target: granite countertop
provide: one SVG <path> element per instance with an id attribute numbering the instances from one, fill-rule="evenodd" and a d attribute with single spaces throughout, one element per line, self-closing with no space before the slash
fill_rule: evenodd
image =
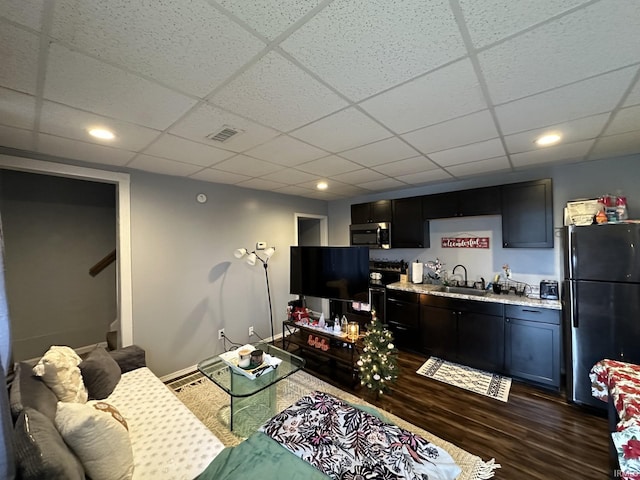
<path id="1" fill-rule="evenodd" d="M 562 309 L 560 300 L 544 300 L 536 298 L 530 298 L 526 296 L 518 296 L 513 293 L 505 294 L 496 294 L 491 292 L 484 296 L 480 296 L 436 291 L 442 286 L 430 284 L 418 284 L 407 282 L 398 282 L 387 285 L 388 289 L 398 290 L 424 294 L 472 300 L 477 301 L 498 303 L 525 306 L 533 306 L 543 308 L 558 310 Z"/>

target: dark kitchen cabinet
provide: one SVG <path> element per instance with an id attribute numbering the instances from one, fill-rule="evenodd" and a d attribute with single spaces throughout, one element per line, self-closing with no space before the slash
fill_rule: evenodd
<path id="1" fill-rule="evenodd" d="M 561 312 L 557 310 L 529 307 L 507 305 L 505 311 L 505 374 L 556 389 L 560 389 L 561 359 Z"/>
<path id="2" fill-rule="evenodd" d="M 458 191 L 422 196 L 422 206 L 424 218 L 429 219 L 449 218 L 467 216 L 496 215 L 501 213 L 500 192 L 500 187 L 495 186 Z"/>
<path id="3" fill-rule="evenodd" d="M 388 289 L 386 303 L 386 324 L 394 336 L 394 342 L 398 347 L 413 350 L 418 350 L 419 344 L 420 306 L 419 299 L 420 295 L 416 293 L 396 290 Z"/>
<path id="4" fill-rule="evenodd" d="M 378 201 L 351 205 L 351 224 L 361 224 L 381 222 L 392 222 L 392 205 L 391 200 L 380 200 Z"/>
<path id="5" fill-rule="evenodd" d="M 542 180 L 503 185 L 501 189 L 502 225 L 503 248 L 553 248 L 553 216 L 552 193 L 552 179 L 542 179 Z"/>
<path id="6" fill-rule="evenodd" d="M 421 304 L 420 307 L 420 350 L 429 355 L 455 362 L 457 359 L 457 318 L 454 311 L 446 308 L 442 308 Z"/>
<path id="7" fill-rule="evenodd" d="M 504 355 L 504 333 L 503 304 L 473 301 L 464 299 L 426 295 L 421 295 L 420 325 L 422 350 L 426 353 L 476 368 L 496 372 L 502 371 Z"/>
<path id="8" fill-rule="evenodd" d="M 410 198 L 396 199 L 392 200 L 392 213 L 393 220 L 391 230 L 391 244 L 393 248 L 427 248 L 430 246 L 429 237 L 429 223 L 424 221 L 422 215 L 422 204 L 421 197 L 408 197 Z"/>

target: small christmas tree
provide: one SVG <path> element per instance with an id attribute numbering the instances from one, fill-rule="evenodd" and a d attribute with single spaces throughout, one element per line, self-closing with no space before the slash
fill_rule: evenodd
<path id="1" fill-rule="evenodd" d="M 375 392 L 377 397 L 388 391 L 392 383 L 396 381 L 398 376 L 397 355 L 397 350 L 393 343 L 393 336 L 391 332 L 387 330 L 377 318 L 375 311 L 372 311 L 372 318 L 371 323 L 367 325 L 367 331 L 363 341 L 364 343 L 363 353 L 357 363 L 359 367 L 361 380 L 361 384 Z"/>

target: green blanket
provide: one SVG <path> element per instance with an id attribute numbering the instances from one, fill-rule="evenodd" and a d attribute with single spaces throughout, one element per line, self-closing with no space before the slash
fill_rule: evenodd
<path id="1" fill-rule="evenodd" d="M 285 478 L 289 480 L 325 480 L 329 478 L 311 465 L 303 461 L 263 433 L 257 431 L 237 446 L 225 448 L 196 480 L 250 479 L 273 480 Z"/>
<path id="2" fill-rule="evenodd" d="M 284 478 L 288 480 L 325 480 L 329 478 L 313 466 L 294 455 L 262 432 L 256 432 L 237 446 L 225 448 L 196 480 L 250 479 L 269 480 L 278 480 Z M 387 421 L 385 417 L 375 409 L 357 404 L 358 408 Z"/>

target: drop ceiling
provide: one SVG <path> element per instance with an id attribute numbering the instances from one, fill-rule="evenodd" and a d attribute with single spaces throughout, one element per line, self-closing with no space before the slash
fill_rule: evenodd
<path id="1" fill-rule="evenodd" d="M 499 0 L 336 0 L 190 1 L 2 0 L 0 12 L 0 146 L 94 164 L 150 172 L 329 200 L 553 164 L 595 160 L 640 153 L 640 2 L 633 0 L 549 0 L 527 1 Z M 533 140 L 547 132 L 560 132 L 563 140 L 554 146 L 538 147 Z M 110 128 L 116 139 L 99 141 L 86 133 L 93 127 Z M 227 127 L 239 132 L 222 143 L 209 138 Z M 326 191 L 315 189 L 321 179 L 329 183 Z"/>

